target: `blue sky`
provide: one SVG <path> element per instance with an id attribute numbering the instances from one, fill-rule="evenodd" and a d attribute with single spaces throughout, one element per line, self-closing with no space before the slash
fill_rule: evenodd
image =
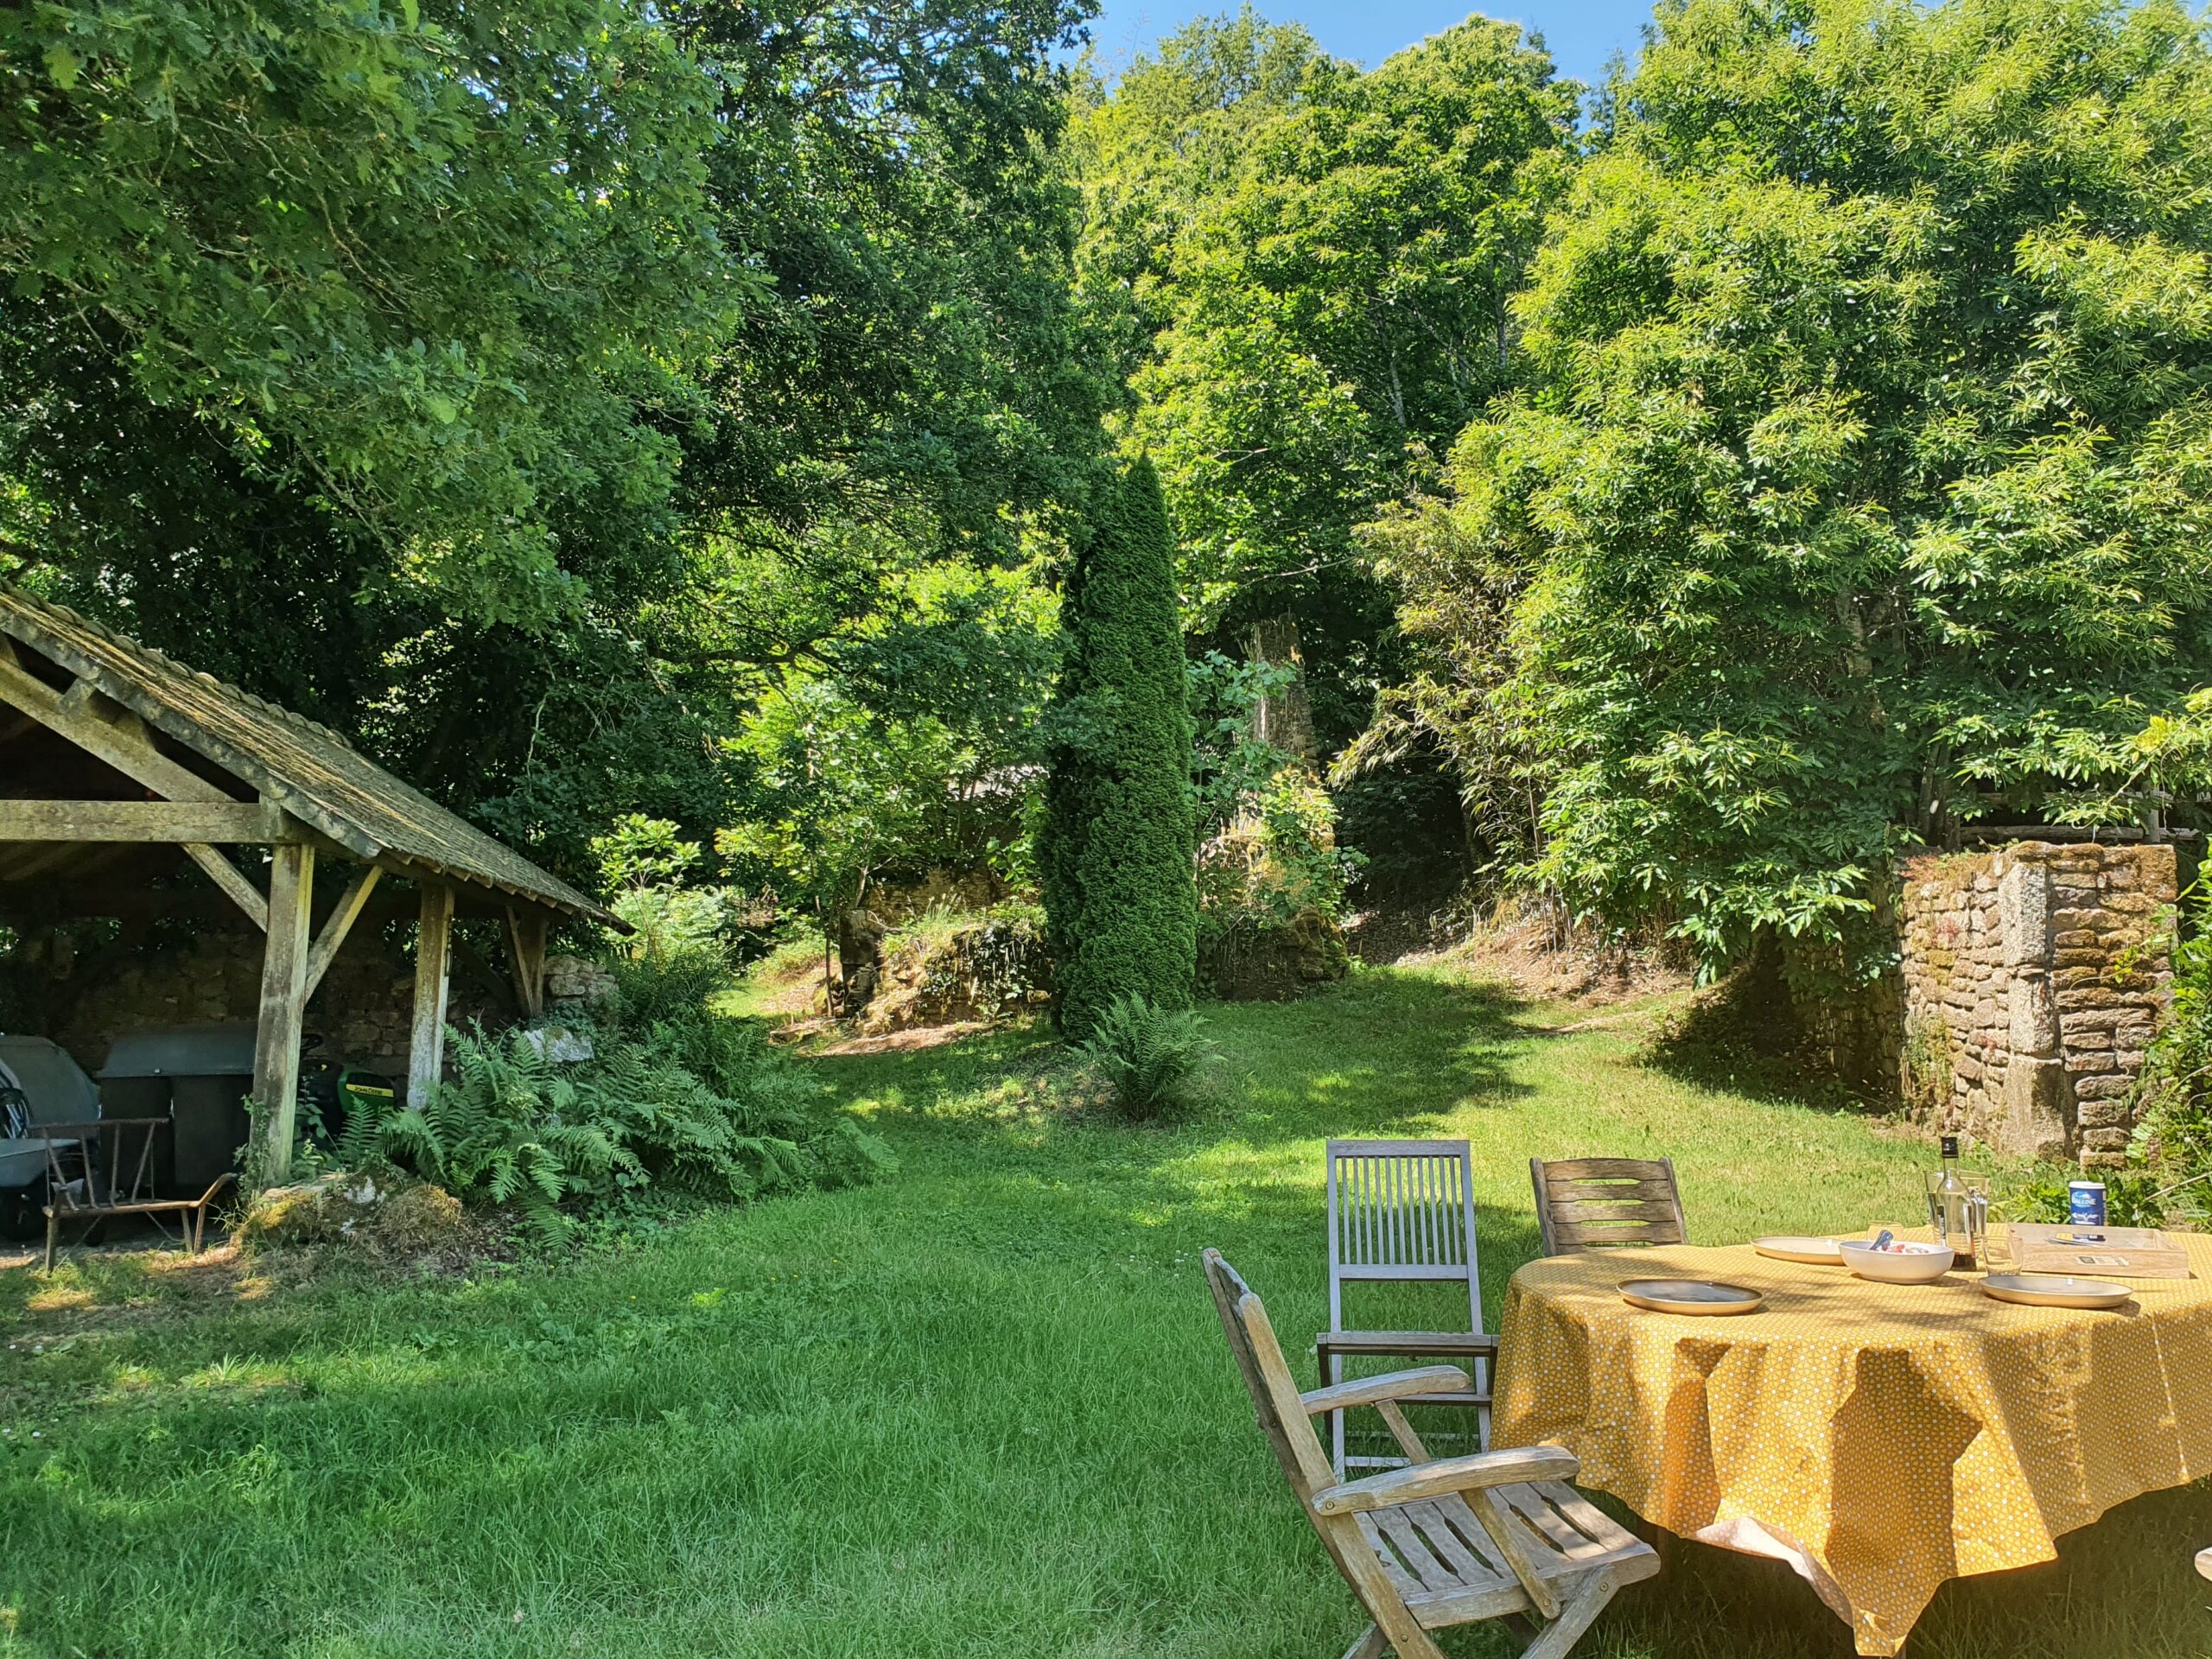
<path id="1" fill-rule="evenodd" d="M 1542 34 L 1563 74 L 1595 83 L 1615 50 L 1634 56 L 1641 25 L 1650 14 L 1649 0 L 1496 0 L 1479 7 L 1451 0 L 1256 0 L 1257 10 L 1270 21 L 1302 22 L 1330 53 L 1373 66 L 1391 54 L 1463 19 L 1473 10 L 1522 23 Z M 1236 9 L 1235 0 L 1107 0 L 1090 29 L 1103 68 L 1110 73 L 1195 16 Z"/>

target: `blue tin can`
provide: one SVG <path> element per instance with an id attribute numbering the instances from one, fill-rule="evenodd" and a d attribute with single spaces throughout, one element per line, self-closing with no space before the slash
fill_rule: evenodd
<path id="1" fill-rule="evenodd" d="M 2075 1227 L 2103 1227 L 2107 1218 L 2107 1188 L 2101 1181 L 2077 1180 L 2069 1183 L 2069 1222 Z"/>

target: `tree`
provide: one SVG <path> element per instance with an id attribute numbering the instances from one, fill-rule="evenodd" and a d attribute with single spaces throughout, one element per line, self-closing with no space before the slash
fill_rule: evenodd
<path id="1" fill-rule="evenodd" d="M 1134 994 L 1162 1008 L 1190 1007 L 1195 969 L 1197 912 L 1191 773 L 1192 747 L 1170 528 L 1156 474 L 1142 457 L 1130 466 L 1102 509 L 1063 599 L 1068 652 L 1046 728 L 1051 765 L 1039 852 L 1062 1031 L 1072 1039 L 1084 1038 L 1115 997 Z"/>
<path id="2" fill-rule="evenodd" d="M 2097 823 L 2131 817 L 2135 734 L 2212 673 L 2212 551 L 2204 505 L 2212 460 L 2212 69 L 2200 26 L 2177 6 L 2080 0 L 1694 0 L 1663 5 L 1636 75 L 1614 89 L 1614 127 L 1556 213 L 1520 301 L 1533 385 L 1471 424 L 1454 451 L 1449 512 L 1408 559 L 1408 623 L 1445 633 L 1488 710 L 1531 747 L 1544 788 L 1541 846 L 1527 874 L 1618 923 L 1653 917 L 1675 925 L 1717 970 L 1766 932 L 1847 945 L 1855 972 L 1878 968 L 1891 945 L 1877 918 L 1881 879 L 1899 848 L 1981 817 Z"/>
<path id="3" fill-rule="evenodd" d="M 1287 613 L 1298 621 L 1319 723 L 1332 748 L 1365 724 L 1376 682 L 1391 676 L 1389 591 L 1376 580 L 1352 531 L 1408 485 L 1511 375 L 1507 302 L 1539 235 L 1543 200 L 1565 175 L 1576 94 L 1516 26 L 1472 17 L 1367 72 L 1322 54 L 1302 29 L 1262 24 L 1249 10 L 1189 25 L 1080 116 L 1071 149 L 1083 172 L 1091 216 L 1078 263 L 1088 287 L 1127 293 L 1132 399 L 1126 439 L 1154 457 L 1183 541 L 1183 585 L 1191 626 L 1223 649 L 1240 650 L 1253 623 Z"/>
<path id="4" fill-rule="evenodd" d="M 127 14 L 86 3 L 0 11 L 0 565 L 154 645 L 332 726 L 454 806 L 588 881 L 592 840 L 624 812 L 678 823 L 690 838 L 791 805 L 746 734 L 800 688 L 827 685 L 857 719 L 906 721 L 920 680 L 875 672 L 931 575 L 992 583 L 1056 557 L 1099 465 L 1099 409 L 1111 393 L 1068 295 L 1077 201 L 1058 164 L 1066 79 L 1051 58 L 1086 10 L 1084 0 L 771 0 L 640 8 L 610 0 L 243 8 L 229 0 L 164 0 Z"/>
<path id="5" fill-rule="evenodd" d="M 64 1 L 0 10 L 0 357 L 7 363 L 0 467 L 25 493 L 0 490 L 0 513 L 60 563 L 98 561 L 134 533 L 198 554 L 189 520 L 198 487 L 290 497 L 281 518 L 328 519 L 359 587 L 417 593 L 474 620 L 544 622 L 574 600 L 559 519 L 588 515 L 594 530 L 663 524 L 677 456 L 661 426 L 686 402 L 679 369 L 753 281 L 724 259 L 704 210 L 700 156 L 713 134 L 705 85 L 664 28 L 620 0 L 423 0 L 349 10 L 308 0 L 159 0 L 128 10 Z M 279 607 L 238 570 L 226 598 Z"/>

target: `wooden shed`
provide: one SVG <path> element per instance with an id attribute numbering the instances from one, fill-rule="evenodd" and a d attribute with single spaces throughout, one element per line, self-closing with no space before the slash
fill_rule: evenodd
<path id="1" fill-rule="evenodd" d="M 270 1177 L 284 1175 L 293 1140 L 304 1007 L 355 924 L 373 904 L 386 915 L 403 887 L 412 887 L 417 932 L 407 1090 L 418 1100 L 441 1072 L 453 926 L 456 915 L 499 920 L 519 1005 L 528 1016 L 542 1011 L 547 934 L 557 917 L 622 925 L 592 900 L 362 756 L 333 731 L 168 659 L 71 611 L 0 583 L 0 918 L 127 916 L 185 907 L 218 890 L 264 934 L 252 1092 L 264 1111 Z M 198 894 L 162 875 L 196 869 L 211 885 Z M 268 849 L 264 892 L 258 849 Z"/>

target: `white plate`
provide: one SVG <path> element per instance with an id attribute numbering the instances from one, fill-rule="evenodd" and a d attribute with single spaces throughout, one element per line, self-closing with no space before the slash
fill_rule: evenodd
<path id="1" fill-rule="evenodd" d="M 1695 1316 L 1725 1316 L 1755 1313 L 1764 1303 L 1764 1294 L 1746 1287 L 1724 1283 L 1689 1280 L 1646 1280 L 1627 1281 L 1619 1287 L 1623 1298 L 1632 1305 L 1652 1311 Z"/>
<path id="2" fill-rule="evenodd" d="M 2008 1274 L 1987 1275 L 1980 1283 L 1984 1294 L 1996 1300 L 2031 1306 L 2104 1310 L 2118 1308 L 2129 1300 L 2133 1293 L 2126 1287 L 2104 1281 L 2039 1274 Z"/>
<path id="3" fill-rule="evenodd" d="M 1773 1259 L 1793 1262 L 1820 1265 L 1842 1266 L 1843 1259 L 1838 1240 L 1830 1236 L 1775 1236 L 1754 1240 L 1753 1248 L 1758 1255 Z"/>

